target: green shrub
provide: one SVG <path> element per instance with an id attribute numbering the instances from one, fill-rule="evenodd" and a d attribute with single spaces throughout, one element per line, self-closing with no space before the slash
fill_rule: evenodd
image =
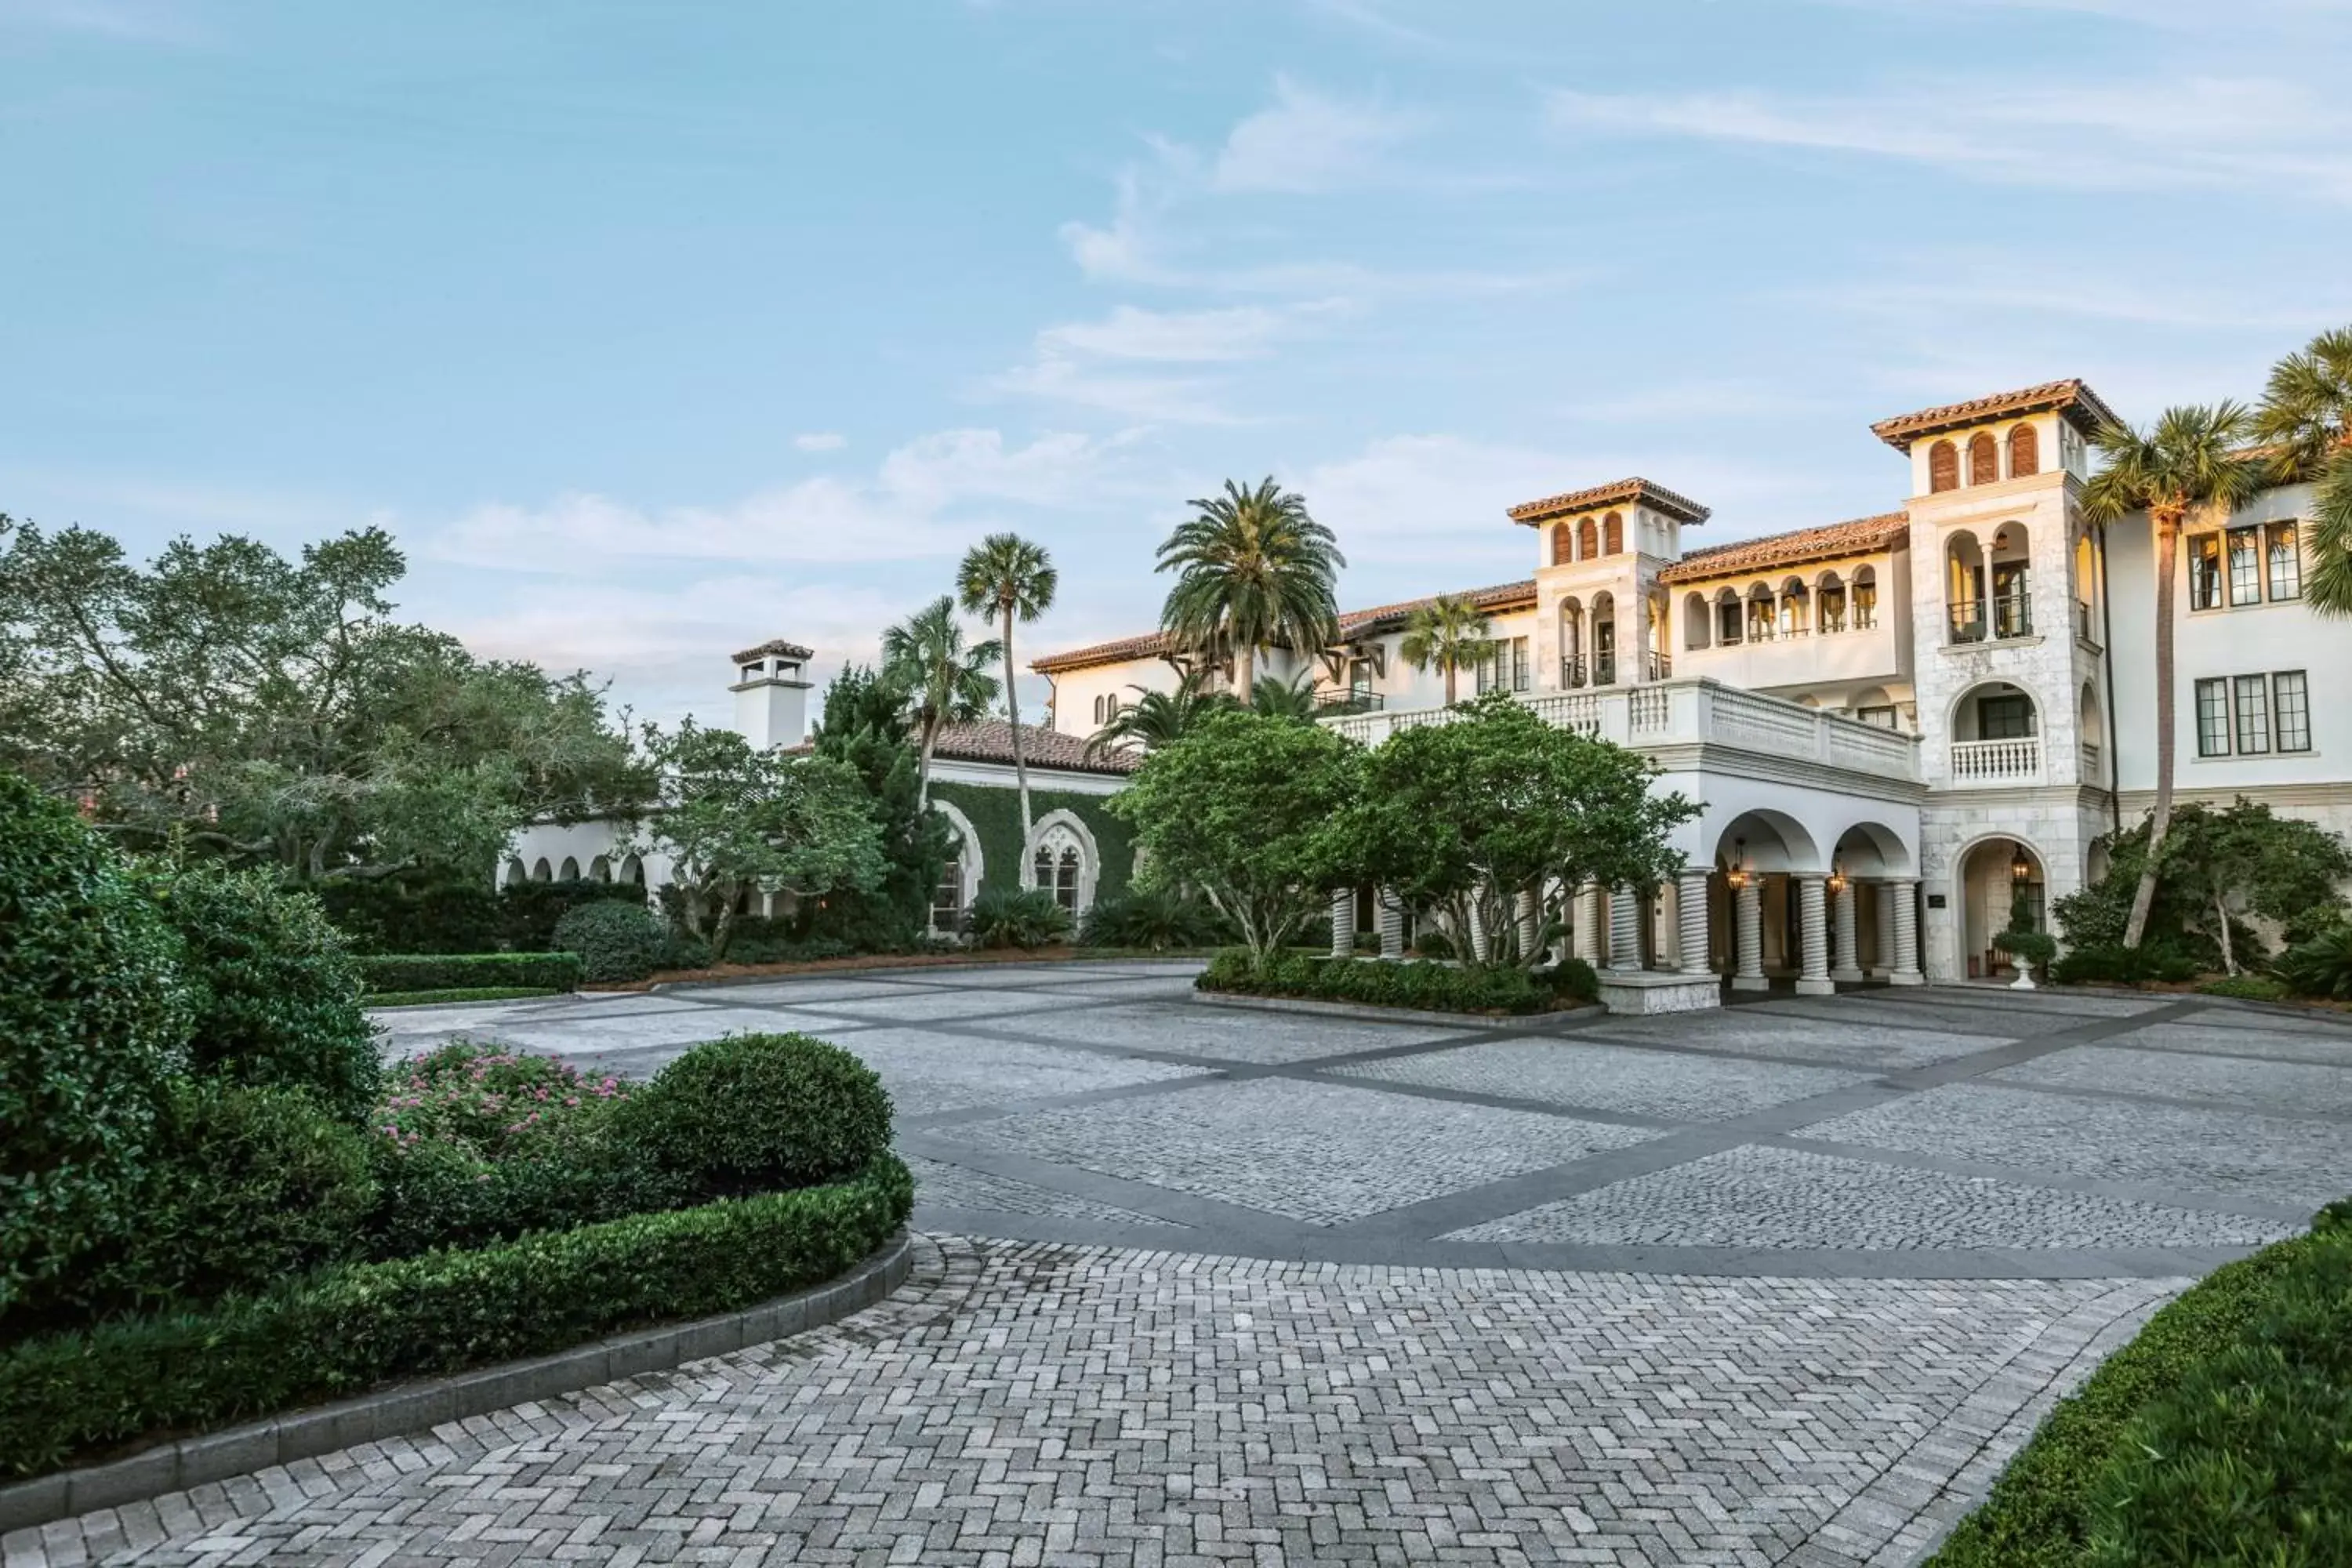
<path id="1" fill-rule="evenodd" d="M 533 1233 L 568 1230 L 581 1226 L 686 1207 L 698 1200 L 692 1182 L 660 1167 L 632 1146 L 613 1139 L 586 1140 L 571 1148 L 492 1160 L 455 1143 L 428 1142 L 404 1150 L 380 1138 L 369 1144 L 377 1199 L 363 1223 L 365 1254 L 375 1260 L 413 1257 L 436 1248 L 478 1247 Z"/>
<path id="2" fill-rule="evenodd" d="M 1039 889 L 985 889 L 975 897 L 965 919 L 965 930 L 978 947 L 994 949 L 1031 949 L 1062 943 L 1070 938 L 1072 924 L 1069 915 L 1051 894 Z"/>
<path id="3" fill-rule="evenodd" d="M 709 968 L 712 963 L 712 955 L 708 942 L 673 926 L 666 933 L 657 968 L 664 971 L 691 971 Z"/>
<path id="4" fill-rule="evenodd" d="M 2276 963 L 2277 973 L 2300 994 L 2352 1002 L 2352 923 L 2325 931 L 2288 949 Z"/>
<path id="5" fill-rule="evenodd" d="M 735 1310 L 835 1276 L 868 1256 L 905 1220 L 912 1205 L 913 1179 L 897 1158 L 883 1152 L 848 1182 L 617 1220 L 474 1250 L 439 1251 L 395 1262 L 348 1266 L 257 1298 L 232 1297 L 205 1314 L 106 1324 L 88 1333 L 33 1339 L 0 1352 L 0 1476 L 41 1474 L 152 1433 L 198 1430 L 367 1389 L 390 1380 L 445 1374 L 488 1363 L 547 1352 L 648 1324 Z"/>
<path id="6" fill-rule="evenodd" d="M 1537 972 L 1535 977 L 1538 984 L 1547 985 L 1554 995 L 1580 1004 L 1590 1004 L 1598 1000 L 1600 993 L 1599 976 L 1592 965 L 1581 959 L 1570 956 L 1550 969 Z"/>
<path id="7" fill-rule="evenodd" d="M 2199 994 L 2253 1001 L 2282 1001 L 2292 995 L 2291 988 L 2279 979 L 2250 973 L 2221 977 L 2201 983 L 2195 987 Z"/>
<path id="8" fill-rule="evenodd" d="M 1086 946 L 1154 951 L 1210 946 L 1228 939 L 1227 922 L 1204 900 L 1182 897 L 1161 888 L 1097 899 L 1080 923 L 1079 942 Z"/>
<path id="9" fill-rule="evenodd" d="M 2026 928 L 2010 928 L 1993 937 L 1992 946 L 2029 967 L 2046 965 L 2057 957 L 2058 951 L 2056 940 L 2042 931 Z"/>
<path id="10" fill-rule="evenodd" d="M 2062 984 L 2114 984 L 2137 985 L 2151 982 L 2179 983 L 2193 980 L 2199 972 L 2199 964 L 2175 945 L 2149 942 L 2138 949 L 2127 949 L 2117 943 L 2074 947 L 2051 965 L 2050 978 Z"/>
<path id="11" fill-rule="evenodd" d="M 1452 959 L 1457 956 L 1455 945 L 1450 934 L 1441 929 L 1432 927 L 1418 932 L 1412 944 L 1412 951 L 1421 957 L 1432 959 Z"/>
<path id="12" fill-rule="evenodd" d="M 214 1079 L 181 1083 L 168 1095 L 142 1199 L 140 1223 L 105 1290 L 108 1306 L 196 1305 L 233 1291 L 257 1292 L 352 1256 L 376 1193 L 362 1135 L 322 1110 L 307 1091 L 289 1088 L 246 1088 Z"/>
<path id="13" fill-rule="evenodd" d="M 646 907 L 613 900 L 599 900 L 573 906 L 558 921 L 551 937 L 556 949 L 580 955 L 583 980 L 593 983 L 627 984 L 642 981 L 653 973 L 661 956 L 665 936 L 663 927 Z"/>
<path id="14" fill-rule="evenodd" d="M 356 960 L 369 993 L 387 993 L 516 986 L 565 992 L 575 990 L 583 978 L 580 956 L 570 952 L 377 955 Z"/>
<path id="15" fill-rule="evenodd" d="M 176 969 L 177 942 L 136 877 L 72 812 L 16 774 L 0 772 L 0 1324 L 19 1310 L 37 1310 L 80 1258 L 130 1228 L 162 1088 L 182 1061 L 190 1017 L 189 1000 Z"/>
<path id="16" fill-rule="evenodd" d="M 1395 963 L 1352 959 L 1338 960 L 1301 954 L 1283 955 L 1262 966 L 1254 966 L 1244 950 L 1234 949 L 1218 953 L 1195 983 L 1198 989 L 1339 1001 L 1439 1011 L 1522 1014 L 1546 1010 L 1554 1005 L 1555 992 L 1527 971 L 1499 966 L 1456 966 L 1431 961 Z M 1581 983 L 1572 973 L 1566 984 Z"/>
<path id="17" fill-rule="evenodd" d="M 503 947 L 515 952 L 541 952 L 553 950 L 555 928 L 567 912 L 581 906 L 607 900 L 644 905 L 646 888 L 635 883 L 577 879 L 545 882 L 511 880 L 497 892 L 499 942 Z"/>
<path id="18" fill-rule="evenodd" d="M 345 933 L 356 953 L 457 953 L 492 951 L 501 945 L 501 898 L 485 878 L 416 873 L 377 879 L 338 879 L 317 885 L 315 891 L 330 921 Z"/>
<path id="19" fill-rule="evenodd" d="M 2093 1492 L 2105 1485 L 2105 1471 L 2127 1442 L 2134 1420 L 2180 1388 L 2191 1369 L 2221 1356 L 2241 1342 L 2294 1277 L 2314 1267 L 2315 1254 L 2352 1246 L 2340 1231 L 2288 1240 L 2224 1267 L 2158 1311 L 2132 1341 L 2107 1359 L 2076 1393 L 2059 1404 L 1996 1482 L 1985 1505 L 1962 1521 L 1932 1561 L 1935 1568 L 2080 1568 L 2098 1515 L 2094 1512 Z M 2326 1560 L 2279 1558 L 2284 1563 Z"/>
<path id="20" fill-rule="evenodd" d="M 562 994 L 551 989 L 541 987 L 462 987 L 411 992 L 370 993 L 365 1000 L 371 1009 L 457 1003 L 498 1001 L 542 997 Z"/>
<path id="21" fill-rule="evenodd" d="M 166 869 L 158 875 L 161 910 L 181 936 L 195 1015 L 190 1039 L 191 1068 L 197 1073 L 251 1087 L 297 1088 L 310 1091 L 332 1114 L 357 1126 L 374 1099 L 381 1071 L 378 1049 L 360 1002 L 361 973 L 342 935 L 326 919 L 316 898 L 283 889 L 270 871 L 236 872 L 209 863 Z"/>
<path id="22" fill-rule="evenodd" d="M 615 1110 L 615 1126 L 665 1169 L 688 1177 L 714 1194 L 753 1193 L 831 1182 L 862 1167 L 890 1145 L 891 1100 L 876 1075 L 854 1056 L 826 1042 L 795 1034 L 739 1034 L 697 1047 L 664 1068 L 651 1083 L 629 1095 Z"/>

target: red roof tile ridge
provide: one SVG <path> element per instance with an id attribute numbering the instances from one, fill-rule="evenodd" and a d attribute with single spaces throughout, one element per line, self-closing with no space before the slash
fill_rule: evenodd
<path id="1" fill-rule="evenodd" d="M 1559 513 L 1621 503 L 1645 502 L 1691 523 L 1704 522 L 1711 514 L 1710 509 L 1664 486 L 1640 477 L 1633 477 L 1520 503 L 1507 509 L 1507 515 L 1516 521 L 1533 523 Z"/>

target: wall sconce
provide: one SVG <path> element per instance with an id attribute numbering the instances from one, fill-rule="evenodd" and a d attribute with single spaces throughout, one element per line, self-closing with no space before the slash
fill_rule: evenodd
<path id="1" fill-rule="evenodd" d="M 2022 883 L 2032 879 L 2032 865 L 2021 844 L 2017 846 L 2010 868 L 2013 883 Z"/>

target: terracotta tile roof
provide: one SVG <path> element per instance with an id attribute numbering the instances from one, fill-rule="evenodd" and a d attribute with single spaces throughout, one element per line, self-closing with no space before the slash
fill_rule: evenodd
<path id="1" fill-rule="evenodd" d="M 770 656 L 777 656 L 806 661 L 814 657 L 812 649 L 778 637 L 737 653 L 733 657 L 734 662 L 744 663 Z"/>
<path id="2" fill-rule="evenodd" d="M 2086 432 L 2122 421 L 2080 378 L 2070 378 L 1919 411 L 1874 422 L 1871 428 L 1882 440 L 1906 453 L 1918 438 L 1964 426 L 2009 416 L 2056 410 Z"/>
<path id="3" fill-rule="evenodd" d="M 1133 773 L 1143 760 L 1139 752 L 1109 750 L 1092 757 L 1086 756 L 1086 738 L 1024 723 L 1021 728 L 1025 762 L 1034 768 L 1121 774 Z M 1004 721 L 992 719 L 973 723 L 943 726 L 935 739 L 934 756 L 963 761 L 1013 764 L 1012 726 Z"/>
<path id="4" fill-rule="evenodd" d="M 1616 505 L 1643 504 L 1689 523 L 1703 523 L 1711 513 L 1708 508 L 1644 479 L 1633 478 L 1534 500 L 1509 508 L 1507 514 L 1513 521 L 1532 525 L 1565 514 Z"/>
<path id="5" fill-rule="evenodd" d="M 1171 645 L 1166 634 L 1156 632 L 1045 655 L 1031 662 L 1032 670 L 1047 674 L 1141 658 L 1160 656 Z M 1339 613 L 1339 628 L 1343 638 L 1353 638 L 1393 622 L 1400 625 L 1413 609 L 1433 602 L 1435 595 Z M 1532 578 L 1466 591 L 1465 596 L 1488 612 L 1534 604 L 1536 588 Z"/>
<path id="6" fill-rule="evenodd" d="M 1659 583 L 1684 582 L 1745 574 L 1765 568 L 1868 552 L 1900 548 L 1907 542 L 1907 512 L 1897 511 L 1690 552 L 1657 574 Z"/>

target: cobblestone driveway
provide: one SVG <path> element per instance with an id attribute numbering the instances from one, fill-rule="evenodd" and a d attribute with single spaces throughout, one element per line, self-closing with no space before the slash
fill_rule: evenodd
<path id="1" fill-rule="evenodd" d="M 2053 1399 L 2184 1282 L 2352 1189 L 2352 1029 L 2205 1005 L 1947 991 L 1754 1004 L 1700 1017 L 1474 1032 L 1214 1009 L 1186 1002 L 1190 969 L 1129 964 L 898 974 L 390 1015 L 403 1049 L 461 1032 L 646 1073 L 691 1042 L 738 1027 L 804 1027 L 866 1055 L 893 1088 L 926 1237 L 915 1279 L 889 1302 L 821 1334 L 8 1538 L 7 1563 L 491 1564 L 551 1561 L 970 1564 L 1285 1563 L 1901 1563 L 1968 1505 Z"/>

